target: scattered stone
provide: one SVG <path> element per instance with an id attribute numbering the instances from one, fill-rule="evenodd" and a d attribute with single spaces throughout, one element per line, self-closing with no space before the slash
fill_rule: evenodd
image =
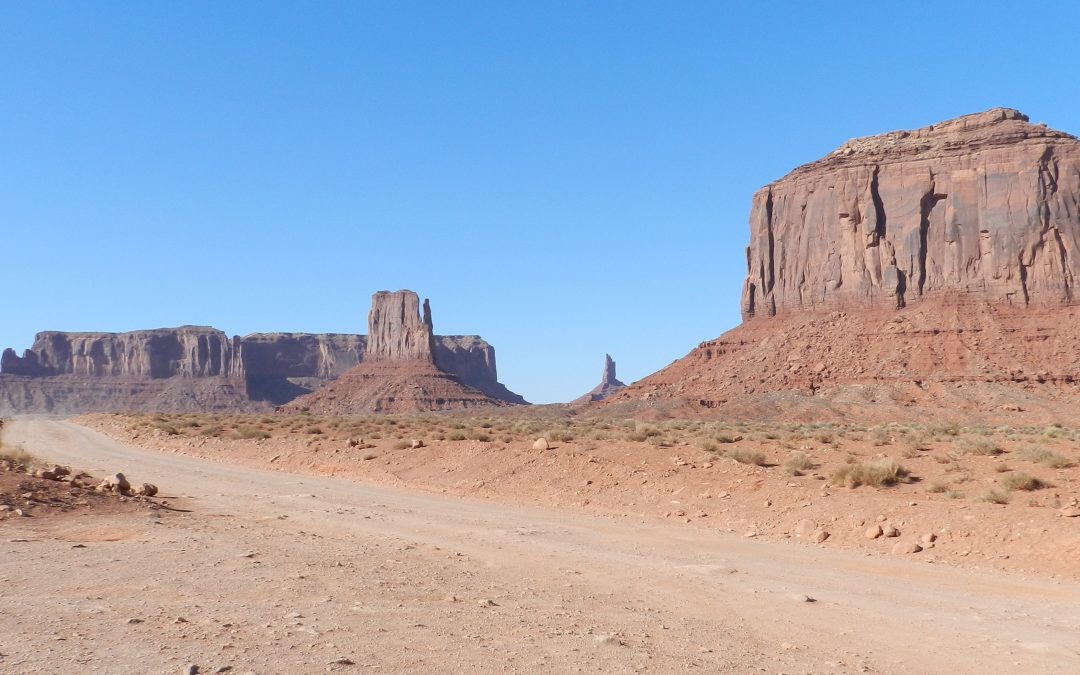
<path id="1" fill-rule="evenodd" d="M 28 512 L 21 508 L 16 508 L 12 513 L 16 516 L 20 517 L 24 517 L 28 516 Z"/>
<path id="2" fill-rule="evenodd" d="M 865 530 L 864 535 L 867 538 L 873 540 L 883 535 L 883 531 L 882 527 L 878 524 L 874 524 Z"/>
<path id="3" fill-rule="evenodd" d="M 412 439 L 410 445 L 411 449 L 416 449 L 425 447 L 424 441 L 420 439 Z"/>
<path id="4" fill-rule="evenodd" d="M 803 519 L 796 523 L 794 530 L 797 535 L 801 537 L 807 537 L 814 533 L 818 528 L 818 524 L 811 520 L 807 519 Z"/>
<path id="5" fill-rule="evenodd" d="M 346 657 L 341 657 L 330 662 L 329 665 L 355 665 L 355 662 L 350 659 Z"/>
<path id="6" fill-rule="evenodd" d="M 912 554 L 922 552 L 923 548 L 917 541 L 907 541 L 905 542 L 899 542 L 893 546 L 891 553 L 895 555 Z"/>
<path id="7" fill-rule="evenodd" d="M 786 597 L 795 602 L 808 603 L 812 603 L 817 601 L 815 599 L 805 594 L 790 594 Z"/>
<path id="8" fill-rule="evenodd" d="M 142 483 L 135 491 L 135 493 L 142 496 L 151 497 L 155 496 L 158 492 L 157 486 L 147 483 Z"/>
<path id="9" fill-rule="evenodd" d="M 495 607 L 499 605 L 491 599 L 482 599 L 478 601 L 478 606 L 483 607 Z"/>
<path id="10" fill-rule="evenodd" d="M 810 539 L 815 543 L 822 543 L 830 537 L 830 533 L 824 530 L 818 530 L 811 535 Z"/>
<path id="11" fill-rule="evenodd" d="M 606 634 L 594 635 L 594 639 L 597 643 L 606 645 L 619 646 L 625 646 L 625 641 L 614 635 Z"/>
<path id="12" fill-rule="evenodd" d="M 549 450 L 550 446 L 548 441 L 545 437 L 540 437 L 532 444 L 532 449 L 536 451 L 542 451 Z"/>
<path id="13" fill-rule="evenodd" d="M 1080 508 L 1073 506 L 1066 506 L 1059 511 L 1060 516 L 1069 518 L 1080 517 Z"/>
<path id="14" fill-rule="evenodd" d="M 185 667 L 184 671 L 184 675 L 198 675 L 200 669 L 198 665 L 194 664 L 190 664 Z"/>
<path id="15" fill-rule="evenodd" d="M 886 525 L 882 527 L 882 531 L 884 536 L 890 538 L 894 538 L 900 536 L 901 532 L 894 526 L 890 525 Z"/>
<path id="16" fill-rule="evenodd" d="M 936 534 L 932 533 L 926 533 L 920 537 L 919 542 L 923 545 L 933 544 L 937 538 Z"/>

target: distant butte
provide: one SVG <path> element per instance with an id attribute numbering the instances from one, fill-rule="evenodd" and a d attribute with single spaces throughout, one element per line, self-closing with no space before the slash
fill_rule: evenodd
<path id="1" fill-rule="evenodd" d="M 610 355 L 606 355 L 604 368 L 600 383 L 592 390 L 573 402 L 575 403 L 582 403 L 599 401 L 603 400 L 614 393 L 627 386 L 616 378 L 616 364 Z"/>

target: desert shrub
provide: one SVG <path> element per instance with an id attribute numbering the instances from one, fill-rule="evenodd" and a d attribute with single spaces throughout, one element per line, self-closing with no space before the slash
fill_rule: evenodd
<path id="1" fill-rule="evenodd" d="M 306 432 L 308 434 L 315 435 L 324 434 L 323 430 L 317 426 L 307 427 Z"/>
<path id="2" fill-rule="evenodd" d="M 488 433 L 477 432 L 473 432 L 469 434 L 470 439 L 476 440 L 482 442 L 488 442 L 492 439 Z"/>
<path id="3" fill-rule="evenodd" d="M 815 433 L 814 439 L 822 444 L 830 445 L 836 442 L 836 435 L 830 430 L 822 430 Z"/>
<path id="4" fill-rule="evenodd" d="M 1039 489 L 1049 486 L 1045 481 L 1022 472 L 1016 472 L 1002 478 L 999 483 L 1002 488 L 1007 491 L 1030 491 Z"/>
<path id="5" fill-rule="evenodd" d="M 804 472 L 813 468 L 814 464 L 810 457 L 802 452 L 797 451 L 790 454 L 783 463 L 783 468 L 789 475 L 798 476 Z"/>
<path id="6" fill-rule="evenodd" d="M 863 463 L 849 464 L 842 467 L 832 474 L 831 479 L 832 484 L 854 488 L 864 485 L 878 487 L 894 485 L 899 482 L 906 481 L 909 477 L 909 472 L 901 465 L 891 458 Z"/>
<path id="7" fill-rule="evenodd" d="M 921 451 L 929 449 L 930 437 L 926 433 L 919 431 L 914 431 L 907 433 L 904 437 L 904 444 L 908 450 L 915 452 Z"/>
<path id="8" fill-rule="evenodd" d="M 7 463 L 16 468 L 21 469 L 25 469 L 35 463 L 36 459 L 30 454 L 20 447 L 3 445 L 0 441 L 0 461 Z"/>
<path id="9" fill-rule="evenodd" d="M 1052 450 L 1033 446 L 1025 446 L 1013 454 L 1018 459 L 1019 459 L 1041 464 L 1056 469 L 1072 467 L 1076 463 L 1064 456 Z"/>
<path id="10" fill-rule="evenodd" d="M 960 424 L 954 421 L 950 421 L 948 422 L 943 422 L 932 425 L 929 430 L 933 436 L 944 436 L 955 437 L 959 435 L 961 431 Z"/>
<path id="11" fill-rule="evenodd" d="M 449 436 L 449 440 L 454 441 L 461 441 L 466 440 L 466 435 L 460 431 L 453 431 Z"/>
<path id="12" fill-rule="evenodd" d="M 998 473 L 1005 473 L 1011 471 L 1011 468 L 1007 465 L 1003 463 L 996 463 L 994 466 L 994 471 Z"/>
<path id="13" fill-rule="evenodd" d="M 271 438 L 272 434 L 264 429 L 248 426 L 241 426 L 231 433 L 230 437 L 234 439 L 266 439 Z"/>
<path id="14" fill-rule="evenodd" d="M 1009 500 L 1008 494 L 998 489 L 989 489 L 981 494 L 976 498 L 980 501 L 996 504 L 1007 504 Z"/>
<path id="15" fill-rule="evenodd" d="M 763 466 L 767 463 L 763 453 L 747 448 L 732 448 L 724 451 L 723 456 L 742 464 L 746 464 Z"/>
<path id="16" fill-rule="evenodd" d="M 939 481 L 935 481 L 928 486 L 926 490 L 928 493 L 937 494 L 942 494 L 947 492 L 949 488 L 949 484 L 947 482 Z"/>
<path id="17" fill-rule="evenodd" d="M 872 429 L 870 437 L 871 443 L 875 446 L 880 447 L 891 443 L 891 437 L 887 429 L 883 427 L 877 426 Z"/>
<path id="18" fill-rule="evenodd" d="M 699 441 L 699 447 L 703 450 L 707 452 L 717 452 L 718 448 L 717 443 L 713 440 L 707 438 Z"/>
<path id="19" fill-rule="evenodd" d="M 960 441 L 959 446 L 960 451 L 964 454 L 990 456 L 1002 454 L 1003 450 L 998 443 L 991 439 L 987 438 L 976 438 L 978 439 L 965 438 Z"/>
<path id="20" fill-rule="evenodd" d="M 1066 435 L 1065 431 L 1059 423 L 1055 423 L 1043 431 L 1043 435 L 1048 438 L 1060 438 Z"/>

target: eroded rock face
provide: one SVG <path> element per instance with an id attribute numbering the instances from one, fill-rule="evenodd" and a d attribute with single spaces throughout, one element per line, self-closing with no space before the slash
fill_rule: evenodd
<path id="1" fill-rule="evenodd" d="M 365 361 L 420 361 L 434 363 L 432 321 L 429 303 L 426 299 L 423 304 L 423 314 L 421 318 L 419 298 L 416 293 L 405 289 L 394 292 L 382 291 L 373 294 L 371 307 L 368 317 L 368 337 Z"/>
<path id="2" fill-rule="evenodd" d="M 742 297 L 743 319 L 809 309 L 839 310 L 905 307 L 936 295 L 957 294 L 974 299 L 1021 306 L 1056 306 L 1073 304 L 1080 272 L 1080 140 L 1031 122 L 1017 110 L 999 108 L 920 129 L 851 140 L 823 159 L 801 167 L 755 194 L 750 218 L 751 240 L 747 252 L 748 273 Z"/>

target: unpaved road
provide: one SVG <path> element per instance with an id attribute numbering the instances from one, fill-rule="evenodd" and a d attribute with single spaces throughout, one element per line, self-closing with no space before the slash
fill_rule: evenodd
<path id="1" fill-rule="evenodd" d="M 28 419 L 10 424 L 5 440 L 44 458 L 100 473 L 122 470 L 135 480 L 157 483 L 172 506 L 190 511 L 133 515 L 11 519 L 0 526 L 0 673 L 180 673 L 190 663 L 204 672 L 258 673 L 367 672 L 932 672 L 997 673 L 1080 672 L 1080 585 L 783 543 L 769 543 L 692 527 L 450 498 L 329 479 L 263 471 L 130 447 L 71 423 Z"/>

